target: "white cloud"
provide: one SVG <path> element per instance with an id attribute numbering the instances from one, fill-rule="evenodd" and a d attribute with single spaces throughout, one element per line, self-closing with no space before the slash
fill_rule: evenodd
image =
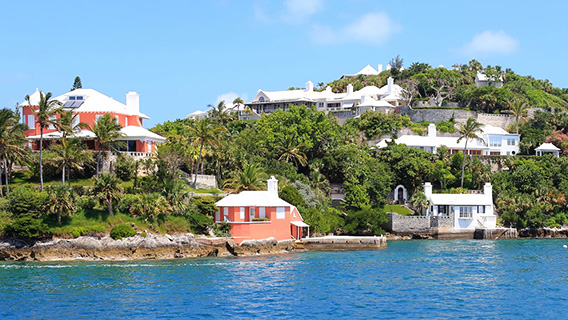
<path id="1" fill-rule="evenodd" d="M 235 98 L 239 97 L 244 101 L 246 102 L 248 98 L 249 97 L 245 94 L 238 95 L 237 93 L 233 92 L 227 92 L 229 93 L 224 93 L 218 96 L 214 105 L 215 106 L 216 106 L 222 101 L 224 101 L 227 108 L 232 108 L 233 106 L 233 102 Z"/>
<path id="2" fill-rule="evenodd" d="M 383 12 L 372 12 L 364 15 L 351 24 L 335 30 L 329 26 L 323 25 L 314 25 L 312 29 L 312 38 L 316 43 L 325 44 L 352 43 L 360 43 L 374 45 L 381 45 L 388 41 L 392 35 L 400 31 L 400 26 L 389 17 L 387 13 Z"/>
<path id="3" fill-rule="evenodd" d="M 284 4 L 287 9 L 283 15 L 283 20 L 302 21 L 320 11 L 322 7 L 322 0 L 286 0 Z"/>
<path id="4" fill-rule="evenodd" d="M 467 43 L 461 48 L 462 52 L 468 55 L 477 55 L 500 54 L 511 54 L 517 51 L 519 47 L 519 41 L 508 35 L 503 31 L 493 31 L 487 30 L 473 36 L 471 41 Z"/>

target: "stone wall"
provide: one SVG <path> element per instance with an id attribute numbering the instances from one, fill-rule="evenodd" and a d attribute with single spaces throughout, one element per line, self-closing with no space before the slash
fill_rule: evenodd
<path id="1" fill-rule="evenodd" d="M 439 217 L 430 217 L 430 227 L 433 228 L 452 228 L 453 226 L 453 216 L 441 216 Z"/>
<path id="2" fill-rule="evenodd" d="M 492 114 L 480 113 L 473 111 L 449 109 L 413 109 L 407 106 L 397 107 L 401 114 L 409 116 L 412 122 L 419 122 L 424 121 L 431 122 L 448 121 L 453 117 L 456 122 L 465 123 L 469 117 L 475 118 L 479 123 L 500 127 L 505 129 L 510 125 L 515 123 L 515 118 L 504 114 Z"/>
<path id="3" fill-rule="evenodd" d="M 424 216 L 402 216 L 395 213 L 388 213 L 389 219 L 387 224 L 387 228 L 389 232 L 405 233 L 413 233 L 430 232 L 430 217 Z"/>

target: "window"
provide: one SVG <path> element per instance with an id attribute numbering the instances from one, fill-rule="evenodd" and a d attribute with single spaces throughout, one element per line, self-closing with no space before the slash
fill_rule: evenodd
<path id="1" fill-rule="evenodd" d="M 259 218 L 266 218 L 265 209 L 266 208 L 263 207 L 259 208 Z"/>
<path id="2" fill-rule="evenodd" d="M 228 221 L 228 212 L 229 214 L 228 209 L 228 207 L 224 207 L 223 209 L 224 210 L 223 212 L 225 222 L 227 219 Z"/>
<path id="3" fill-rule="evenodd" d="M 500 155 L 500 152 L 496 152 L 492 151 L 491 150 L 490 155 Z"/>
<path id="4" fill-rule="evenodd" d="M 460 206 L 460 218 L 472 218 L 472 206 Z"/>
<path id="5" fill-rule="evenodd" d="M 76 100 L 76 97 L 74 96 L 69 96 L 69 99 L 67 100 L 74 101 Z"/>
<path id="6" fill-rule="evenodd" d="M 245 209 L 244 207 L 240 207 L 239 216 L 240 219 L 243 220 L 245 219 Z"/>
<path id="7" fill-rule="evenodd" d="M 501 137 L 490 137 L 489 140 L 490 147 L 501 147 L 502 140 Z"/>
<path id="8" fill-rule="evenodd" d="M 264 97 L 260 97 L 258 101 L 260 102 L 264 102 L 265 101 Z"/>
<path id="9" fill-rule="evenodd" d="M 507 141 L 507 145 L 511 146 L 515 146 L 516 144 L 516 139 L 512 138 L 508 138 Z"/>
<path id="10" fill-rule="evenodd" d="M 74 128 L 79 124 L 80 120 L 80 117 L 77 113 L 73 118 L 72 123 L 72 127 Z"/>
<path id="11" fill-rule="evenodd" d="M 216 211 L 215 217 L 215 221 L 219 221 L 221 220 L 220 215 L 220 211 L 218 211 L 220 210 Z"/>
<path id="12" fill-rule="evenodd" d="M 103 115 L 96 115 L 95 118 L 95 125 L 98 121 Z"/>
<path id="13" fill-rule="evenodd" d="M 438 205 L 438 215 L 447 215 L 447 206 L 445 205 Z"/>
<path id="14" fill-rule="evenodd" d="M 56 116 L 54 115 L 50 116 L 49 115 L 49 119 L 50 123 L 48 128 L 51 129 L 55 129 L 55 127 L 52 122 L 52 121 L 56 120 Z"/>
<path id="15" fill-rule="evenodd" d="M 277 207 L 276 214 L 276 219 L 285 219 L 285 208 L 283 207 Z"/>
<path id="16" fill-rule="evenodd" d="M 480 214 L 484 214 L 485 212 L 485 206 L 478 206 L 477 209 L 477 213 Z"/>
<path id="17" fill-rule="evenodd" d="M 255 209 L 256 208 L 253 207 L 249 208 L 249 216 L 251 222 L 255 217 Z"/>
<path id="18" fill-rule="evenodd" d="M 77 96 L 76 99 L 77 100 L 81 101 L 84 100 L 83 97 L 84 96 Z"/>
<path id="19" fill-rule="evenodd" d="M 35 119 L 34 115 L 28 115 L 27 118 L 27 124 L 30 129 L 35 129 Z"/>

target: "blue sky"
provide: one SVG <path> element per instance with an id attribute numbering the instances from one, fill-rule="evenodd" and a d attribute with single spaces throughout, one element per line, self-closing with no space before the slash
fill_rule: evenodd
<path id="1" fill-rule="evenodd" d="M 465 63 L 474 58 L 486 65 L 500 65 L 521 74 L 549 80 L 557 87 L 568 88 L 568 24 L 566 18 L 568 1 L 449 1 L 297 0 L 275 1 L 260 0 L 242 1 L 216 0 L 202 1 L 21 1 L 3 2 L 0 18 L 0 107 L 12 107 L 37 88 L 58 95 L 68 91 L 77 75 L 81 77 L 84 88 L 93 88 L 124 103 L 126 92 L 133 90 L 140 94 L 141 111 L 152 117 L 145 126 L 176 119 L 224 99 L 232 101 L 236 95 L 247 101 L 254 97 L 258 89 L 282 90 L 292 86 L 303 87 L 306 81 L 329 82 L 346 73 L 353 73 L 367 65 L 385 64 L 399 53 L 407 67 L 414 61 L 449 67 L 456 63 Z"/>

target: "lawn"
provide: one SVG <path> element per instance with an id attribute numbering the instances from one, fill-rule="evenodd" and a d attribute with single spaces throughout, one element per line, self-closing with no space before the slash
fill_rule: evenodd
<path id="1" fill-rule="evenodd" d="M 385 209 L 386 212 L 393 212 L 403 216 L 412 215 L 412 211 L 405 207 L 401 205 L 385 205 L 384 209 Z"/>

